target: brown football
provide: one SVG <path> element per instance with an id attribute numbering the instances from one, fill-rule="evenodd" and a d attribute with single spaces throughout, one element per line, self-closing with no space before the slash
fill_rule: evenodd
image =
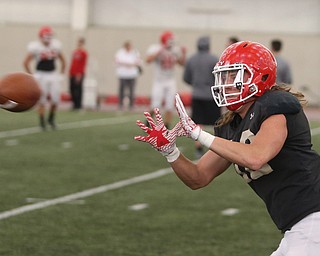
<path id="1" fill-rule="evenodd" d="M 0 80 L 0 108 L 13 112 L 19 112 L 26 111 L 32 108 L 38 101 L 41 93 L 40 88 L 37 82 L 32 75 L 26 73 L 20 72 L 15 72 L 3 76 Z"/>

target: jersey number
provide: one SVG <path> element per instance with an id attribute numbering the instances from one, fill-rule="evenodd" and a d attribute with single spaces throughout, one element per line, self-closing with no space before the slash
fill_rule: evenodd
<path id="1" fill-rule="evenodd" d="M 238 166 L 240 165 L 235 164 L 235 169 L 237 173 L 243 177 L 245 181 L 249 183 L 250 181 L 255 180 L 259 178 L 272 172 L 273 170 L 270 165 L 266 164 L 260 169 L 258 170 L 252 170 L 246 167 Z M 246 144 L 251 144 L 253 141 L 255 137 L 255 135 L 249 130 L 247 130 L 243 132 L 240 139 L 240 142 Z"/>
<path id="2" fill-rule="evenodd" d="M 172 69 L 174 66 L 176 62 L 176 58 L 175 55 L 169 52 L 163 51 L 160 55 L 159 57 L 160 61 L 161 68 L 164 69 Z"/>

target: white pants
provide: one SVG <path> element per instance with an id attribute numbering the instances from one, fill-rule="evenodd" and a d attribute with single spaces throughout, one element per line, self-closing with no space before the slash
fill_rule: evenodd
<path id="1" fill-rule="evenodd" d="M 151 105 L 152 109 L 157 108 L 161 108 L 163 101 L 164 103 L 164 109 L 167 111 L 173 111 L 175 108 L 175 95 L 177 90 L 176 89 L 176 83 L 174 79 L 170 79 L 168 80 L 158 81 L 154 81 L 154 82 L 151 95 Z"/>
<path id="2" fill-rule="evenodd" d="M 46 72 L 38 71 L 34 73 L 34 78 L 38 81 L 42 92 L 39 102 L 41 104 L 45 104 L 47 100 L 49 95 L 50 95 L 51 102 L 54 104 L 58 104 L 60 99 L 60 84 L 62 79 L 60 75 L 61 74 L 59 74 L 55 72 Z"/>
<path id="3" fill-rule="evenodd" d="M 277 250 L 270 255 L 273 256 L 320 256 L 320 212 L 315 213 L 311 214 L 306 217 L 293 226 L 291 230 L 285 232 L 283 239 L 281 241 L 279 246 Z"/>

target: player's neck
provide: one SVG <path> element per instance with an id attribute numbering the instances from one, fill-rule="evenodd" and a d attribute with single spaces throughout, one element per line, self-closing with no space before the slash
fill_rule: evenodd
<path id="1" fill-rule="evenodd" d="M 239 111 L 236 111 L 240 116 L 243 120 L 251 106 L 255 101 L 256 100 L 251 100 L 247 102 L 243 105 L 242 105 L 240 109 L 237 110 Z"/>

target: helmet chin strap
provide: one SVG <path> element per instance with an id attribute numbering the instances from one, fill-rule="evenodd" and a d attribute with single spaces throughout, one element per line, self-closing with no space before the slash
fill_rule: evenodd
<path id="1" fill-rule="evenodd" d="M 243 104 L 234 110 L 228 109 L 236 113 L 239 113 L 246 104 L 247 106 L 247 104 L 252 102 L 256 100 L 256 97 L 251 97 L 253 98 L 250 98 L 245 101 L 244 102 Z"/>

